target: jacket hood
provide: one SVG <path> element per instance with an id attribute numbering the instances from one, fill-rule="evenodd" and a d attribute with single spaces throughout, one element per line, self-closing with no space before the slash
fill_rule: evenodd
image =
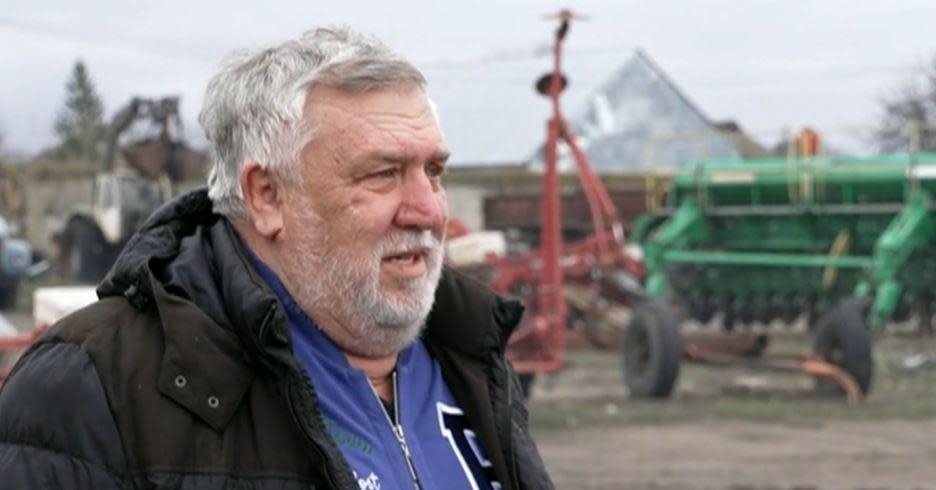
<path id="1" fill-rule="evenodd" d="M 271 342 L 281 345 L 289 342 L 285 317 L 275 296 L 247 258 L 245 246 L 227 219 L 212 212 L 212 204 L 204 188 L 175 198 L 154 212 L 127 244 L 97 290 L 98 297 L 123 296 L 136 308 L 145 309 L 159 298 L 160 289 L 191 302 L 217 324 L 235 332 L 252 358 L 263 358 Z M 510 335 L 522 316 L 523 308 L 520 302 L 499 297 L 482 284 L 454 270 L 445 267 L 424 334 L 426 339 L 473 356 L 479 356 L 491 350 L 503 350 Z"/>
<path id="2" fill-rule="evenodd" d="M 183 307 L 192 304 L 218 325 L 235 333 L 251 358 L 268 365 L 271 346 L 288 344 L 287 329 L 276 300 L 264 282 L 247 261 L 243 244 L 226 218 L 212 212 L 212 204 L 204 188 L 178 197 L 164 205 L 151 215 L 127 244 L 97 290 L 98 297 L 124 296 L 132 306 L 142 310 L 161 302 L 160 310 Z M 166 301 L 168 296 L 182 298 L 184 302 Z"/>
<path id="3" fill-rule="evenodd" d="M 200 190 L 179 197 L 163 205 L 150 216 L 130 239 L 105 277 L 97 288 L 97 293 L 100 298 L 124 295 L 136 308 L 143 308 L 152 300 L 153 296 L 149 279 L 150 263 L 164 264 L 179 256 L 187 238 L 201 234 L 205 228 L 209 228 L 219 223 L 220 217 L 212 213 L 211 203 L 205 190 Z"/>

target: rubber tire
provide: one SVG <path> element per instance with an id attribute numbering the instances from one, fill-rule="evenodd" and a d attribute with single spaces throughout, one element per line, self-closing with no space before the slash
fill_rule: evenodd
<path id="1" fill-rule="evenodd" d="M 101 280 L 110 264 L 103 263 L 106 259 L 108 246 L 99 230 L 93 225 L 83 220 L 75 220 L 69 223 L 61 257 L 64 262 L 63 272 L 67 279 L 73 280 L 84 283 L 95 283 Z"/>
<path id="2" fill-rule="evenodd" d="M 10 309 L 16 306 L 20 280 L 18 277 L 9 277 L 4 274 L 0 279 L 3 284 L 0 288 L 0 309 Z"/>
<path id="3" fill-rule="evenodd" d="M 813 344 L 814 353 L 823 359 L 841 367 L 853 376 L 863 394 L 867 394 L 871 387 L 873 372 L 873 363 L 871 341 L 865 322 L 865 314 L 870 301 L 866 298 L 852 298 L 839 303 L 819 319 Z M 842 395 L 844 391 L 836 384 L 825 382 L 817 382 L 817 387 L 820 392 Z"/>
<path id="4" fill-rule="evenodd" d="M 663 304 L 648 301 L 636 304 L 631 319 L 624 334 L 621 345 L 621 366 L 625 384 L 632 398 L 669 398 L 678 377 L 683 350 L 678 320 Z"/>

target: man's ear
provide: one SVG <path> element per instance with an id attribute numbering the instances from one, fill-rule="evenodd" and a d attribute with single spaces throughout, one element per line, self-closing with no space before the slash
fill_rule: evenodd
<path id="1" fill-rule="evenodd" d="M 259 234 L 268 239 L 273 239 L 283 230 L 283 213 L 284 191 L 272 174 L 257 162 L 252 161 L 246 163 L 240 174 L 240 183 L 250 220 L 254 228 Z"/>

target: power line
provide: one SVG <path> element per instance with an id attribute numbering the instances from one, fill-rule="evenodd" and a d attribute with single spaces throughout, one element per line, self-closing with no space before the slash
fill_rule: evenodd
<path id="1" fill-rule="evenodd" d="M 113 38 L 106 41 L 42 25 L 26 23 L 0 15 L 0 29 L 5 28 L 52 38 L 67 42 L 81 42 L 109 48 L 115 48 L 172 59 L 184 59 L 196 61 L 215 61 L 196 56 L 189 52 L 184 53 L 142 46 L 124 39 L 113 42 Z M 693 85 L 732 86 L 744 87 L 764 83 L 776 83 L 777 79 L 785 75 L 793 77 L 808 76 L 810 80 L 829 80 L 883 73 L 904 72 L 921 68 L 917 65 L 907 64 L 897 65 L 861 65 L 826 68 L 798 68 L 790 70 L 780 70 L 785 74 L 774 76 L 768 80 L 748 81 L 724 80 L 694 81 Z M 437 70 L 441 71 L 478 69 L 490 65 L 547 60 L 550 53 L 547 45 L 511 52 L 501 52 L 472 59 L 454 60 L 440 60 L 420 62 L 416 65 L 423 70 Z M 625 52 L 620 47 L 604 46 L 587 47 L 567 49 L 566 55 L 571 57 L 583 55 L 606 54 L 615 54 Z M 474 78 L 470 81 L 513 83 L 529 81 L 526 77 L 508 76 L 509 77 Z M 686 71 L 676 66 L 669 66 L 671 72 Z M 601 75 L 594 73 L 584 77 L 587 80 Z M 718 73 L 723 73 L 725 69 L 717 68 Z"/>
<path id="2" fill-rule="evenodd" d="M 138 39 L 127 38 L 117 39 L 109 36 L 106 40 L 94 36 L 90 36 L 85 33 L 36 24 L 25 23 L 6 17 L 0 16 L 0 30 L 5 29 L 26 33 L 71 44 L 80 43 L 108 49 L 114 49 L 134 54 L 161 58 L 166 60 L 179 61 L 215 62 L 214 58 L 201 57 L 196 55 L 191 51 L 174 50 L 142 45 Z"/>

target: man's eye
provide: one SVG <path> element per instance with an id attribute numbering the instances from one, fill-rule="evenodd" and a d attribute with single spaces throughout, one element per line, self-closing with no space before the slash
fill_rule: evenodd
<path id="1" fill-rule="evenodd" d="M 428 177 L 432 178 L 436 178 L 440 177 L 444 174 L 445 170 L 445 166 L 438 164 L 435 163 L 427 165 L 426 169 L 426 173 Z"/>
<path id="2" fill-rule="evenodd" d="M 398 173 L 398 169 L 394 168 L 389 168 L 374 173 L 369 176 L 373 178 L 384 179 L 391 179 L 396 177 Z"/>

